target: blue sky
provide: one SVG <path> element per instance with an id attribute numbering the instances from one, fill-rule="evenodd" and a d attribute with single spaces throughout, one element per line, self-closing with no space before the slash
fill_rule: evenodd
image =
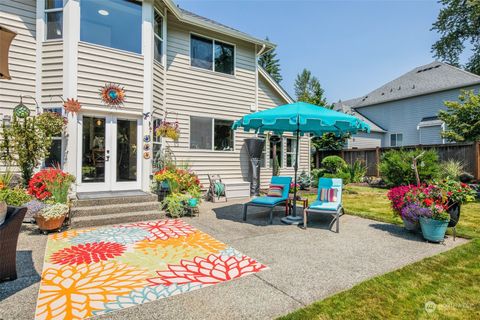
<path id="1" fill-rule="evenodd" d="M 430 0 L 367 1 L 363 0 L 339 1 L 314 0 L 306 1 L 272 0 L 178 0 L 177 4 L 186 9 L 215 20 L 260 38 L 269 37 L 271 41 L 277 44 L 277 52 L 281 63 L 283 80 L 281 84 L 293 96 L 293 86 L 296 75 L 304 68 L 311 70 L 319 79 L 329 102 L 348 99 L 363 95 L 419 65 L 425 64 L 434 60 L 430 48 L 439 36 L 429 29 L 439 13 L 440 6 L 436 1 Z"/>

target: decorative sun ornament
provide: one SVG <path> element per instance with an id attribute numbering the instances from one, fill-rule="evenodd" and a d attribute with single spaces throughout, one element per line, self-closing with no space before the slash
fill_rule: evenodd
<path id="1" fill-rule="evenodd" d="M 81 108 L 81 106 L 78 100 L 76 100 L 73 98 L 67 98 L 63 105 L 66 112 L 69 113 L 78 113 L 78 112 Z"/>
<path id="2" fill-rule="evenodd" d="M 113 107 L 117 107 L 123 105 L 123 104 L 125 100 L 125 92 L 124 88 L 119 86 L 119 85 L 111 83 L 107 84 L 105 84 L 103 88 L 100 90 L 100 95 L 103 102 L 108 106 Z"/>
<path id="3" fill-rule="evenodd" d="M 23 104 L 22 97 L 20 97 L 20 103 L 14 108 L 13 112 L 17 118 L 27 118 L 30 114 L 30 110 L 27 106 Z"/>

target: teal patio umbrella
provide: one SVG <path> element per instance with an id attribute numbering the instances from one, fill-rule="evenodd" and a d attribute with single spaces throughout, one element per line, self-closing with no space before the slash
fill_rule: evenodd
<path id="1" fill-rule="evenodd" d="M 280 135 L 287 131 L 296 134 L 296 151 L 294 169 L 295 174 L 294 179 L 296 187 L 297 182 L 299 142 L 299 137 L 305 134 L 312 134 L 316 136 L 321 136 L 325 133 L 333 133 L 339 136 L 348 133 L 356 133 L 359 131 L 370 132 L 369 125 L 353 116 L 315 105 L 303 102 L 297 102 L 295 103 L 283 105 L 270 109 L 246 115 L 233 123 L 233 129 L 235 130 L 241 127 L 246 131 L 254 131 L 257 133 L 272 132 Z M 296 202 L 294 202 L 292 215 L 282 219 L 283 223 L 298 224 L 302 219 L 296 215 Z M 294 200 L 296 197 L 296 188 L 294 190 Z"/>

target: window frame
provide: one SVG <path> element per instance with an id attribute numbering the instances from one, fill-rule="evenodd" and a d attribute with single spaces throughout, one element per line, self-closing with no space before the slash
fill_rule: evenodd
<path id="1" fill-rule="evenodd" d="M 166 51 L 165 42 L 165 29 L 166 23 L 164 15 L 162 14 L 158 8 L 154 7 L 153 13 L 154 17 L 153 17 L 155 22 L 155 14 L 157 14 L 161 17 L 162 21 L 161 32 L 161 38 L 157 33 L 153 32 L 153 37 L 154 35 L 153 42 L 155 48 L 155 42 L 157 39 L 161 42 L 162 52 L 160 59 L 160 61 L 155 58 L 155 54 L 154 52 L 153 59 L 153 60 L 159 63 L 163 66 L 165 65 L 165 53 L 166 55 L 165 49 Z"/>
<path id="2" fill-rule="evenodd" d="M 285 164 L 284 168 L 294 168 L 295 166 L 296 157 L 295 159 L 296 152 L 295 150 L 289 152 L 288 149 L 288 140 L 292 140 L 295 146 L 292 145 L 292 148 L 297 148 L 297 141 L 296 137 L 284 137 L 285 141 Z M 293 159 L 292 166 L 288 166 L 288 156 L 289 154 L 293 156 Z"/>
<path id="3" fill-rule="evenodd" d="M 391 133 L 390 136 L 390 146 L 393 147 L 402 147 L 403 145 L 403 133 Z M 398 144 L 398 136 L 401 136 L 401 144 Z M 395 137 L 395 145 L 392 144 L 392 138 Z"/>
<path id="4" fill-rule="evenodd" d="M 232 150 L 215 150 L 215 120 L 231 121 L 233 124 L 234 120 L 227 119 L 211 117 L 207 117 L 194 115 L 190 115 L 189 120 L 189 150 L 200 151 L 218 152 L 223 153 L 230 153 L 236 151 L 235 148 L 235 144 L 236 140 L 235 135 L 235 130 L 231 129 L 232 131 Z M 211 129 L 212 139 L 211 143 L 212 147 L 211 149 L 198 148 L 198 149 L 191 148 L 191 123 L 192 117 L 199 118 L 210 119 L 211 121 L 212 128 Z"/>
<path id="5" fill-rule="evenodd" d="M 152 146 L 151 151 L 152 155 L 151 159 L 152 165 L 152 171 L 156 170 L 158 168 L 154 168 L 155 152 L 154 154 L 155 146 L 158 145 L 160 146 L 160 153 L 163 153 L 163 141 L 162 137 L 157 137 L 156 134 L 155 129 L 156 129 L 155 125 L 158 120 L 159 124 L 162 120 L 162 118 L 158 117 L 153 117 L 152 120 L 152 131 L 153 129 L 152 138 Z"/>
<path id="6" fill-rule="evenodd" d="M 277 144 L 277 151 L 278 153 L 278 148 L 280 149 L 279 166 L 280 169 L 285 168 L 284 155 L 285 157 L 284 148 L 284 140 L 283 136 L 279 136 L 281 137 L 280 141 L 281 142 Z M 273 154 L 273 144 L 270 143 L 270 138 L 272 135 L 271 133 L 268 138 L 268 157 L 269 155 L 268 162 L 268 168 L 273 170 L 273 164 L 274 158 L 270 157 L 271 150 Z"/>
<path id="7" fill-rule="evenodd" d="M 224 75 L 225 76 L 236 77 L 236 65 L 237 51 L 236 44 L 214 38 L 201 34 L 194 32 L 190 32 L 189 51 L 190 68 L 201 71 L 208 72 L 212 72 L 216 74 Z M 207 40 L 212 40 L 212 69 L 203 68 L 192 65 L 192 35 L 203 38 Z M 215 43 L 217 42 L 233 46 L 233 74 L 226 73 L 215 70 Z"/>
<path id="8" fill-rule="evenodd" d="M 55 136 L 51 137 L 52 143 L 53 146 L 53 141 L 60 140 L 61 144 L 60 163 L 60 168 L 63 169 L 64 167 L 65 147 L 66 141 L 65 137 L 65 133 L 63 130 L 62 132 L 59 136 Z M 42 108 L 42 112 L 53 112 L 57 113 L 57 112 L 53 110 L 57 110 L 56 109 L 61 111 L 61 113 L 59 113 L 62 117 L 65 117 L 65 111 L 63 107 L 59 106 L 50 106 L 48 107 L 44 107 Z M 41 166 L 43 168 L 52 168 L 46 166 L 45 159 L 43 159 Z"/>
<path id="9" fill-rule="evenodd" d="M 44 21 L 44 31 L 43 40 L 44 42 L 55 41 L 59 41 L 63 40 L 64 32 L 64 25 L 63 27 L 64 17 L 63 13 L 64 9 L 65 1 L 63 0 L 62 2 L 62 6 L 58 8 L 52 8 L 48 9 L 46 8 L 47 4 L 47 1 L 44 2 L 43 15 Z M 52 39 L 47 38 L 48 33 L 47 30 L 47 25 L 48 21 L 47 17 L 48 13 L 52 13 L 53 12 L 62 12 L 62 22 L 61 37 L 55 38 L 50 38 Z"/>

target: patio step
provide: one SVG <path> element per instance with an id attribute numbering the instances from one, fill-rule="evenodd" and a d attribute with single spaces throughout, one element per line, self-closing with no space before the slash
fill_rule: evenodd
<path id="1" fill-rule="evenodd" d="M 152 220 L 156 220 L 164 218 L 164 213 L 162 213 L 158 210 L 154 211 L 144 211 L 127 214 L 123 213 L 99 215 L 95 216 L 83 216 L 72 218 L 71 224 L 71 228 L 80 228 L 93 227 L 116 224 L 123 224 L 135 222 L 145 221 Z"/>
<path id="2" fill-rule="evenodd" d="M 100 206 L 118 204 L 140 203 L 157 201 L 157 195 L 149 194 L 144 194 L 146 195 L 130 196 L 109 197 L 103 198 L 89 199 L 85 199 L 79 200 L 78 198 L 75 202 L 75 207 L 85 207 Z"/>
<path id="3" fill-rule="evenodd" d="M 87 217 L 100 216 L 111 214 L 116 214 L 125 213 L 130 214 L 138 212 L 147 211 L 152 211 L 159 210 L 159 202 L 155 201 L 148 202 L 142 202 L 124 203 L 103 205 L 87 206 L 74 206 L 71 210 L 71 214 L 73 218 L 80 217 Z"/>

